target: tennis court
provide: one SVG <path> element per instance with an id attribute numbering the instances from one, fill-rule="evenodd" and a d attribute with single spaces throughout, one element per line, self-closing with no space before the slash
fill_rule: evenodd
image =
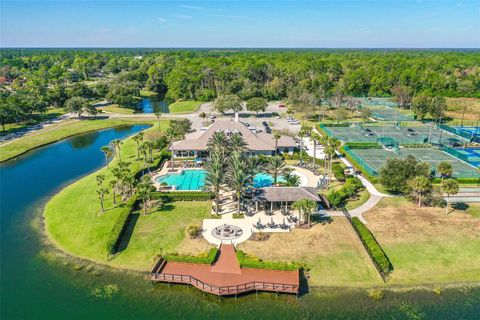
<path id="1" fill-rule="evenodd" d="M 457 130 L 458 130 L 472 136 L 479 135 L 480 135 L 480 127 L 474 126 L 456 126 L 452 128 L 454 128 Z"/>
<path id="2" fill-rule="evenodd" d="M 424 148 L 403 148 L 396 152 L 383 149 L 350 149 L 349 152 L 354 154 L 361 159 L 358 163 L 362 164 L 366 162 L 368 166 L 374 169 L 377 175 L 388 159 L 393 158 L 398 158 L 402 159 L 409 155 L 411 155 L 421 161 L 429 163 L 431 170 L 434 170 L 440 162 L 448 162 L 452 165 L 453 171 L 453 176 L 459 178 L 478 178 L 480 175 L 475 167 L 441 150 Z"/>
<path id="3" fill-rule="evenodd" d="M 360 102 L 362 106 L 366 107 L 383 106 L 394 107 L 398 106 L 398 104 L 390 99 L 391 98 L 379 98 L 370 97 L 368 98 L 357 98 Z"/>
<path id="4" fill-rule="evenodd" d="M 467 140 L 447 131 L 428 126 L 416 126 L 412 127 L 396 126 L 363 126 L 341 127 L 329 127 L 321 126 L 329 135 L 346 142 L 377 142 L 377 138 L 386 137 L 392 138 L 402 145 L 429 143 L 436 144 L 445 143 L 445 140 L 455 138 L 464 141 Z M 371 132 L 366 132 L 368 128 Z"/>
<path id="5" fill-rule="evenodd" d="M 480 167 L 480 148 L 456 148 L 452 151 L 454 152 L 448 152 L 451 154 L 473 165 L 473 166 Z M 451 149 L 453 148 L 446 148 L 449 150 L 453 150 Z"/>
<path id="6" fill-rule="evenodd" d="M 400 112 L 397 108 L 387 107 L 371 107 L 367 108 L 369 109 L 371 113 L 371 117 L 378 120 L 389 121 L 411 121 L 415 120 L 415 118 L 413 114 L 407 114 Z"/>

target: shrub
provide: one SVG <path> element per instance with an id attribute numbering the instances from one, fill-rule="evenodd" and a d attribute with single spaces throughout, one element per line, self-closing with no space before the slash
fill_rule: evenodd
<path id="1" fill-rule="evenodd" d="M 208 264 L 212 264 L 215 260 L 217 256 L 218 252 L 218 248 L 212 248 L 207 252 L 205 252 L 195 256 L 191 255 L 180 255 L 177 253 L 166 254 L 162 256 L 168 261 L 185 262 L 191 263 Z"/>
<path id="2" fill-rule="evenodd" d="M 326 196 L 331 206 L 335 207 L 339 207 L 342 203 L 343 202 L 343 198 L 342 194 L 338 191 L 332 189 L 332 190 L 329 191 Z"/>
<path id="3" fill-rule="evenodd" d="M 373 235 L 370 231 L 357 217 L 353 217 L 351 221 L 352 225 L 360 238 L 366 249 L 380 273 L 385 276 L 391 272 L 393 268 L 388 258 L 385 253 L 376 240 Z"/>
<path id="4" fill-rule="evenodd" d="M 346 175 L 345 177 L 344 168 L 338 163 L 333 163 L 332 165 L 332 169 L 334 176 L 337 180 L 342 182 L 345 181 Z"/>
<path id="5" fill-rule="evenodd" d="M 378 289 L 369 289 L 367 292 L 369 297 L 373 300 L 375 301 L 379 301 L 383 299 L 384 295 L 384 292 L 382 290 Z"/>
<path id="6" fill-rule="evenodd" d="M 275 270 L 286 270 L 291 271 L 299 269 L 300 265 L 296 263 L 274 262 L 263 261 L 263 260 L 259 258 L 252 255 L 247 254 L 241 250 L 237 250 L 236 255 L 241 267 L 246 268 L 270 269 Z"/>
<path id="7" fill-rule="evenodd" d="M 194 224 L 191 224 L 186 227 L 185 234 L 191 238 L 192 239 L 196 238 L 201 234 L 202 228 L 198 225 Z"/>
<path id="8" fill-rule="evenodd" d="M 344 144 L 352 149 L 380 149 L 382 148 L 381 145 L 375 142 L 348 142 Z"/>

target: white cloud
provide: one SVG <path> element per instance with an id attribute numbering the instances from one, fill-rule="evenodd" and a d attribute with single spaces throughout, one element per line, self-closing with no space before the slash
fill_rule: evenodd
<path id="1" fill-rule="evenodd" d="M 166 19 L 162 17 L 157 17 L 157 20 L 163 23 L 167 22 L 167 19 Z"/>

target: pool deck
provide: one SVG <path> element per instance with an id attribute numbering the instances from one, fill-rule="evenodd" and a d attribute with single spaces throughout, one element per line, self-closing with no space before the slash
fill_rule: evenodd
<path id="1" fill-rule="evenodd" d="M 248 268 L 241 268 L 236 256 L 235 247 L 230 244 L 221 244 L 219 250 L 219 254 L 217 259 L 212 265 L 204 264 L 177 262 L 172 262 L 161 259 L 156 264 L 151 273 L 151 281 L 156 282 L 178 283 L 191 285 L 205 292 L 220 296 L 235 295 L 253 291 L 267 291 L 279 293 L 283 293 L 298 294 L 300 285 L 300 274 L 298 269 L 293 271 L 288 271 Z"/>

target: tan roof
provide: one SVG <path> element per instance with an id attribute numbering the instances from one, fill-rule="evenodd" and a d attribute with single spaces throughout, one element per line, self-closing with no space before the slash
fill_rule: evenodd
<path id="1" fill-rule="evenodd" d="M 261 201 L 276 202 L 285 201 L 292 202 L 303 199 L 310 199 L 316 201 L 322 201 L 317 194 L 316 189 L 312 187 L 266 187 L 259 189 L 258 194 L 254 198 L 255 201 Z"/>
<path id="2" fill-rule="evenodd" d="M 247 127 L 243 124 L 233 121 L 218 121 L 209 127 L 207 131 L 203 132 L 197 132 L 194 134 L 190 135 L 184 140 L 178 141 L 173 143 L 174 150 L 206 150 L 208 142 L 212 136 L 216 131 L 233 132 L 231 133 L 238 132 L 241 134 L 245 141 L 249 150 L 258 151 L 271 151 L 275 150 L 275 141 L 272 135 L 264 133 L 255 134 Z M 278 148 L 287 147 L 295 147 L 296 145 L 292 137 L 282 136 L 278 142 Z"/>

